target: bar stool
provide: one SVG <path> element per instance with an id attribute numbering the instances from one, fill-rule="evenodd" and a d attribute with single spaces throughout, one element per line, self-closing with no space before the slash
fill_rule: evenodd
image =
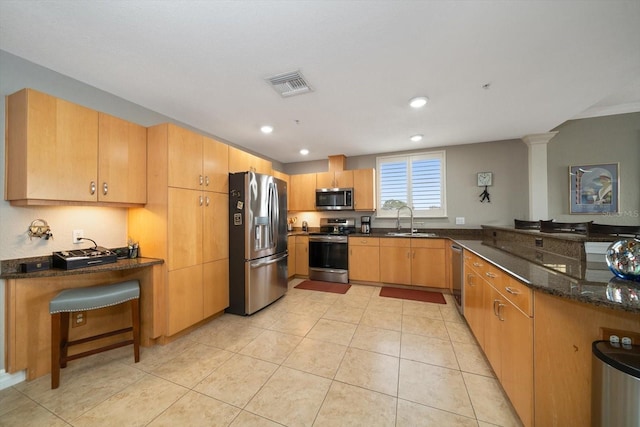
<path id="1" fill-rule="evenodd" d="M 65 368 L 68 361 L 77 359 L 105 351 L 133 344 L 135 363 L 139 362 L 140 324 L 139 305 L 140 289 L 138 280 L 133 280 L 114 284 L 70 289 L 64 290 L 51 300 L 49 305 L 51 317 L 51 389 L 59 388 L 60 368 Z M 69 317 L 72 312 L 88 311 L 110 306 L 118 305 L 130 301 L 133 322 L 131 327 L 121 329 L 68 342 L 69 332 Z M 133 338 L 68 356 L 68 347 L 124 333 L 132 331 Z"/>

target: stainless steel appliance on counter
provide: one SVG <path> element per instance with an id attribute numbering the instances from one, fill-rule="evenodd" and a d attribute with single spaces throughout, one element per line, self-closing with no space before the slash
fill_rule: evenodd
<path id="1" fill-rule="evenodd" d="M 366 234 L 370 234 L 371 230 L 371 216 L 362 216 L 361 219 L 361 233 Z"/>
<path id="2" fill-rule="evenodd" d="M 285 294 L 287 287 L 287 201 L 287 188 L 285 182 L 272 176 L 249 172 L 229 173 L 229 308 L 225 311 L 236 314 L 250 315 L 270 304 Z"/>
<path id="3" fill-rule="evenodd" d="M 309 279 L 316 280 L 343 283 L 348 283 L 348 234 L 356 232 L 355 223 L 355 218 L 321 218 L 320 223 L 320 232 L 309 234 Z"/>

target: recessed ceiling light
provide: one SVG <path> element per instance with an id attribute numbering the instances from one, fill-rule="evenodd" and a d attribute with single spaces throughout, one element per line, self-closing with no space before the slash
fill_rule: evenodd
<path id="1" fill-rule="evenodd" d="M 269 134 L 273 132 L 273 128 L 274 127 L 267 125 L 260 127 L 261 132 L 266 133 L 264 134 Z"/>
<path id="2" fill-rule="evenodd" d="M 411 135 L 410 140 L 413 142 L 418 142 L 422 140 L 423 139 L 423 135 L 421 134 L 417 134 L 412 136 Z"/>
<path id="3" fill-rule="evenodd" d="M 300 152 L 301 155 L 307 155 L 309 154 L 309 150 L 307 149 L 301 149 Z"/>
<path id="4" fill-rule="evenodd" d="M 428 98 L 424 96 L 419 96 L 421 97 L 415 97 L 410 100 L 409 105 L 413 108 L 420 108 L 426 105 L 428 101 Z"/>

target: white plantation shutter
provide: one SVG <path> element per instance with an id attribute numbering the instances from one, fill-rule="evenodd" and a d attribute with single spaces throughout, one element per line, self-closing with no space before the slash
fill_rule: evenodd
<path id="1" fill-rule="evenodd" d="M 378 199 L 379 203 L 377 217 L 395 217 L 399 207 L 407 205 L 413 208 L 415 217 L 446 217 L 445 190 L 445 155 L 444 151 L 408 155 L 381 157 L 377 158 L 378 180 Z"/>

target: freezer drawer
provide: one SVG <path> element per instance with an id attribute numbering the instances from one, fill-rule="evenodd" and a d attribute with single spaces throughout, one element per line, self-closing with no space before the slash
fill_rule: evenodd
<path id="1" fill-rule="evenodd" d="M 288 254 L 285 252 L 271 256 L 247 261 L 230 259 L 229 306 L 225 312 L 242 315 L 250 315 L 270 304 L 285 294 L 288 284 L 288 273 L 287 266 Z"/>

